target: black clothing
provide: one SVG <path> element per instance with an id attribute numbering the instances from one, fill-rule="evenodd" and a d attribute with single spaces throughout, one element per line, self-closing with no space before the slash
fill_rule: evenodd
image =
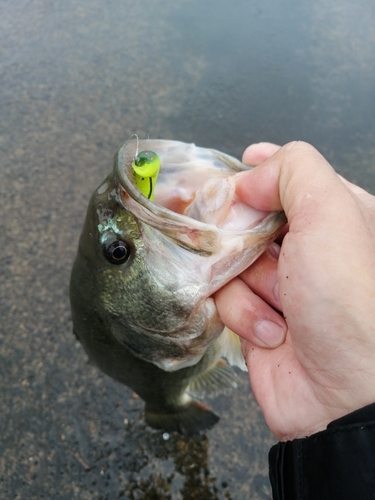
<path id="1" fill-rule="evenodd" d="M 364 500 L 375 499 L 375 403 L 363 408 L 330 423 L 326 430 L 312 435 L 306 438 L 285 442 L 280 442 L 271 448 L 269 455 L 270 478 L 273 494 L 273 500 Z"/>

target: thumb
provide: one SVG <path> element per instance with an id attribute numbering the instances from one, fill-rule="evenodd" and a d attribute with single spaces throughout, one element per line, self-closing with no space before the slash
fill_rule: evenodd
<path id="1" fill-rule="evenodd" d="M 342 236 L 347 241 L 348 233 L 348 227 L 358 226 L 358 217 L 362 204 L 359 199 L 343 181 L 321 154 L 311 145 L 301 142 L 292 142 L 282 147 L 272 156 L 254 169 L 236 174 L 236 193 L 242 201 L 259 210 L 272 211 L 284 210 L 288 219 L 290 231 L 304 233 L 312 229 L 319 229 L 320 234 L 329 238 L 333 228 L 337 234 L 342 230 Z"/>
<path id="2" fill-rule="evenodd" d="M 241 200 L 259 210 L 272 211 L 284 210 L 288 218 L 311 203 L 313 198 L 318 205 L 321 201 L 326 208 L 336 191 L 341 194 L 348 191 L 339 177 L 322 155 L 312 146 L 303 142 L 291 142 L 281 148 L 259 166 L 249 171 L 243 172 L 236 175 L 236 192 Z"/>

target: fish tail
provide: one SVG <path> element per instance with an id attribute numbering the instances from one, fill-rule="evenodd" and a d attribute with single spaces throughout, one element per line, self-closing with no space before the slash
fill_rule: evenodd
<path id="1" fill-rule="evenodd" d="M 156 411 L 146 405 L 145 410 L 145 421 L 151 428 L 160 429 L 170 432 L 176 431 L 185 435 L 189 435 L 200 434 L 214 426 L 219 421 L 219 417 L 206 406 L 202 403 L 197 401 L 193 401 L 183 406 L 174 408 L 172 413 L 169 408 L 168 412 Z"/>

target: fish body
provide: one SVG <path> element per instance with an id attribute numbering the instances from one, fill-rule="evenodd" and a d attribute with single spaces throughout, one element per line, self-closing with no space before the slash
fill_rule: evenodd
<path id="1" fill-rule="evenodd" d="M 132 388 L 146 402 L 145 419 L 152 427 L 189 433 L 199 432 L 215 424 L 218 417 L 193 397 L 216 393 L 234 385 L 233 371 L 220 357 L 244 368 L 238 339 L 223 326 L 211 295 L 252 263 L 275 238 L 285 222 L 285 215 L 281 213 L 245 213 L 244 218 L 229 213 L 240 206 L 235 201 L 232 174 L 247 168 L 238 161 L 222 153 L 174 141 L 148 140 L 129 140 L 121 147 L 115 156 L 113 171 L 94 193 L 90 201 L 71 277 L 70 292 L 74 332 L 82 343 L 92 363 L 113 378 Z M 160 160 L 160 171 L 154 191 L 155 200 L 148 199 L 138 188 L 133 168 L 139 150 L 156 152 Z M 238 226 L 238 218 L 246 219 Z"/>

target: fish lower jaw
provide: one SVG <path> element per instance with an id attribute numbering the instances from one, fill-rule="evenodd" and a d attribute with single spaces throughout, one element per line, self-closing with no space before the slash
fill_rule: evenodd
<path id="1" fill-rule="evenodd" d="M 191 357 L 182 359 L 166 358 L 158 360 L 153 360 L 152 363 L 162 370 L 170 372 L 176 371 L 180 369 L 192 366 L 198 363 L 202 358 L 204 353 Z"/>

